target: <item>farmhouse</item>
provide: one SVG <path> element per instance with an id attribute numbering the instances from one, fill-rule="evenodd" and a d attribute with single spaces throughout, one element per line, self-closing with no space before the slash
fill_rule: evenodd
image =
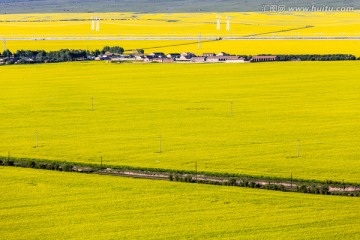
<path id="1" fill-rule="evenodd" d="M 95 57 L 95 60 L 111 60 L 111 56 L 104 54 L 105 55 L 100 55 L 97 57 Z"/>
<path id="2" fill-rule="evenodd" d="M 154 58 L 164 58 L 167 56 L 162 52 L 153 52 L 148 55 L 151 56 Z"/>
<path id="3" fill-rule="evenodd" d="M 176 61 L 172 58 L 162 58 L 162 63 L 172 63 Z"/>
<path id="4" fill-rule="evenodd" d="M 133 55 L 119 55 L 121 56 L 112 57 L 111 60 L 113 62 L 131 61 L 135 61 L 136 59 L 137 58 Z"/>
<path id="5" fill-rule="evenodd" d="M 203 56 L 199 57 L 195 57 L 191 58 L 191 62 L 197 63 L 201 63 L 206 61 L 207 57 Z"/>
<path id="6" fill-rule="evenodd" d="M 222 56 L 210 56 L 212 57 L 207 57 L 206 60 L 206 62 L 224 62 L 226 61 L 226 57 Z"/>
<path id="7" fill-rule="evenodd" d="M 161 63 L 163 62 L 163 58 L 154 58 L 153 57 L 152 62 L 156 62 Z"/>
<path id="8" fill-rule="evenodd" d="M 216 54 L 214 53 L 203 53 L 204 58 L 205 57 L 209 57 L 216 56 Z"/>
<path id="9" fill-rule="evenodd" d="M 179 58 L 182 56 L 178 53 L 171 53 L 165 56 L 168 58 L 172 58 L 173 59 Z"/>
<path id="10" fill-rule="evenodd" d="M 145 56 L 143 60 L 145 62 L 152 62 L 154 57 L 149 55 L 147 56 Z"/>
<path id="11" fill-rule="evenodd" d="M 194 53 L 190 52 L 183 52 L 181 55 L 181 57 L 183 57 L 187 59 L 191 59 L 191 58 L 196 56 Z"/>
<path id="12" fill-rule="evenodd" d="M 229 63 L 242 63 L 246 62 L 246 59 L 242 57 L 238 56 L 226 56 L 226 61 L 224 62 Z"/>
<path id="13" fill-rule="evenodd" d="M 221 52 L 216 55 L 218 56 L 228 56 L 230 55 L 224 52 Z"/>
<path id="14" fill-rule="evenodd" d="M 278 57 L 276 56 L 255 56 L 251 58 L 250 62 L 261 62 L 276 61 L 278 60 Z"/>

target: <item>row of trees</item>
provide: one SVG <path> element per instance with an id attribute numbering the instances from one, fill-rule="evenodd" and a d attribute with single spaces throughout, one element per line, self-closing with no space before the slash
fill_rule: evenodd
<path id="1" fill-rule="evenodd" d="M 88 51 L 86 50 L 78 50 L 62 49 L 58 51 L 49 51 L 49 52 L 42 50 L 18 50 L 13 53 L 9 50 L 5 50 L 1 55 L 2 58 L 15 58 L 20 63 L 26 63 L 33 62 L 31 63 L 54 62 L 59 62 L 76 61 L 90 59 L 97 56 L 101 54 L 109 53 L 116 54 L 122 54 L 124 51 L 123 47 L 115 46 L 112 47 L 106 46 L 101 50 Z M 14 59 L 8 59 L 9 63 L 13 63 L 10 61 L 14 61 Z"/>

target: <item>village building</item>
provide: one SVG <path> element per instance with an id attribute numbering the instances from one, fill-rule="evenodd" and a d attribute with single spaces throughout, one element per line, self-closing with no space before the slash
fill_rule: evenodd
<path id="1" fill-rule="evenodd" d="M 137 55 L 136 57 L 135 55 L 135 61 L 144 61 L 145 57 L 146 56 L 141 55 Z"/>
<path id="2" fill-rule="evenodd" d="M 207 57 L 205 56 L 201 56 L 199 57 L 195 57 L 191 58 L 191 62 L 196 63 L 202 63 L 206 61 Z"/>
<path id="3" fill-rule="evenodd" d="M 203 55 L 201 56 L 208 57 L 216 56 L 216 54 L 214 53 L 203 53 Z"/>
<path id="4" fill-rule="evenodd" d="M 162 63 L 164 58 L 159 58 L 161 57 L 157 58 L 153 58 L 152 61 L 153 62 L 155 62 Z"/>
<path id="5" fill-rule="evenodd" d="M 212 57 L 207 57 L 206 60 L 206 62 L 224 62 L 226 61 L 226 57 L 220 56 L 210 56 Z"/>
<path id="6" fill-rule="evenodd" d="M 152 56 L 148 55 L 144 57 L 143 61 L 146 62 L 152 62 L 154 58 Z"/>
<path id="7" fill-rule="evenodd" d="M 255 56 L 251 58 L 250 62 L 261 62 L 276 61 L 278 60 L 278 57 L 276 56 Z"/>
<path id="8" fill-rule="evenodd" d="M 167 54 L 166 57 L 168 58 L 177 59 L 175 58 L 180 58 L 181 56 L 181 54 L 177 53 L 169 53 L 171 54 Z"/>
<path id="9" fill-rule="evenodd" d="M 226 61 L 224 62 L 229 63 L 242 63 L 246 62 L 246 59 L 244 57 L 236 56 L 226 56 Z"/>
<path id="10" fill-rule="evenodd" d="M 135 61 L 136 59 L 134 55 L 119 55 L 121 56 L 112 57 L 111 60 L 113 62 L 130 61 Z"/>
<path id="11" fill-rule="evenodd" d="M 95 60 L 111 60 L 111 56 L 104 54 L 102 55 L 97 56 L 99 57 L 95 57 Z"/>
<path id="12" fill-rule="evenodd" d="M 153 52 L 148 55 L 151 56 L 154 58 L 164 58 L 167 56 L 162 52 Z"/>
<path id="13" fill-rule="evenodd" d="M 190 58 L 197 56 L 193 53 L 189 52 L 183 52 L 182 54 L 181 52 L 181 57 L 183 57 L 187 59 L 192 59 Z"/>
<path id="14" fill-rule="evenodd" d="M 217 56 L 228 56 L 230 55 L 224 52 L 221 52 L 216 55 Z"/>
<path id="15" fill-rule="evenodd" d="M 175 61 L 175 59 L 173 58 L 163 58 L 162 61 L 162 63 L 174 63 Z"/>

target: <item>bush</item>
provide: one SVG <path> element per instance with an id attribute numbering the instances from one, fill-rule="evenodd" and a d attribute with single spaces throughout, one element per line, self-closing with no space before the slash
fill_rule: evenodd
<path id="1" fill-rule="evenodd" d="M 234 178 L 230 178 L 228 181 L 228 185 L 231 186 L 236 186 L 237 184 L 237 180 Z"/>
<path id="2" fill-rule="evenodd" d="M 193 182 L 192 177 L 188 175 L 189 176 L 185 176 L 184 181 L 184 182 L 188 182 L 189 183 Z"/>
<path id="3" fill-rule="evenodd" d="M 175 181 L 179 181 L 180 179 L 178 174 L 176 174 L 175 177 Z"/>
<path id="4" fill-rule="evenodd" d="M 299 192 L 306 193 L 308 192 L 307 186 L 305 185 L 304 185 L 300 186 L 300 188 L 298 190 Z"/>
<path id="5" fill-rule="evenodd" d="M 62 166 L 62 170 L 67 172 L 71 172 L 73 170 L 73 166 L 68 164 L 63 164 Z"/>

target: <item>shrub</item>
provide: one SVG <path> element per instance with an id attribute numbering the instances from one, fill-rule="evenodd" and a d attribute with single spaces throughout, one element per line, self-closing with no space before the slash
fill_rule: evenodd
<path id="1" fill-rule="evenodd" d="M 73 170 L 73 166 L 68 164 L 63 164 L 62 169 L 63 171 L 70 172 Z"/>
<path id="2" fill-rule="evenodd" d="M 299 192 L 306 193 L 308 192 L 307 186 L 305 185 L 304 185 L 300 186 L 300 188 L 298 190 Z"/>
<path id="3" fill-rule="evenodd" d="M 179 175 L 177 173 L 175 176 L 175 181 L 179 181 L 180 179 L 179 180 Z"/>
<path id="4" fill-rule="evenodd" d="M 235 186 L 238 184 L 236 182 L 238 181 L 234 178 L 230 178 L 228 181 L 228 185 L 231 186 Z"/>

